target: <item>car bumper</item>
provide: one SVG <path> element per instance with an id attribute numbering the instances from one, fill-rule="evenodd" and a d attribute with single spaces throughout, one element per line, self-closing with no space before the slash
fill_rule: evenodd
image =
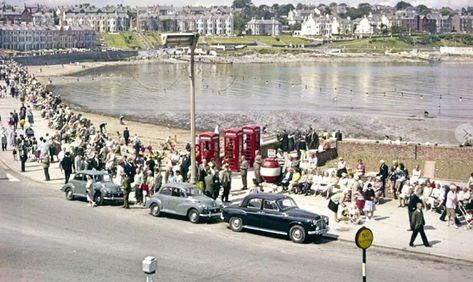
<path id="1" fill-rule="evenodd" d="M 213 219 L 221 219 L 222 217 L 222 213 L 220 212 L 216 213 L 202 213 L 201 212 L 200 217 L 204 218 Z"/>
<path id="2" fill-rule="evenodd" d="M 106 196 L 102 199 L 109 201 L 122 201 L 125 199 L 121 196 Z"/>
<path id="3" fill-rule="evenodd" d="M 324 228 L 326 229 L 315 230 L 309 231 L 308 234 L 311 235 L 323 235 L 327 233 L 328 233 L 329 229 L 329 227 Z"/>

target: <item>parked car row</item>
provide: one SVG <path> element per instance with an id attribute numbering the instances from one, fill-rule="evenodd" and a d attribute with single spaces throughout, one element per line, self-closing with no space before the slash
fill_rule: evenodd
<path id="1" fill-rule="evenodd" d="M 222 219 L 229 224 L 230 229 L 236 232 L 240 232 L 244 229 L 254 230 L 277 234 L 286 235 L 295 243 L 302 243 L 310 236 L 320 236 L 326 234 L 329 229 L 329 220 L 327 216 L 317 214 L 299 208 L 293 199 L 287 195 L 267 193 L 251 194 L 245 197 L 239 205 L 224 207 L 221 203 L 206 196 L 194 185 L 183 183 L 166 184 L 145 203 L 145 208 L 149 209 L 152 216 L 157 217 L 164 213 L 178 215 L 187 217 L 191 223 L 196 223 L 202 220 L 218 220 Z M 123 202 L 123 194 L 119 186 L 111 180 L 106 172 L 92 171 L 80 171 L 66 184 L 61 189 L 68 200 L 86 197 L 86 175 L 91 176 L 94 180 L 94 200 L 99 206 L 106 201 Z"/>

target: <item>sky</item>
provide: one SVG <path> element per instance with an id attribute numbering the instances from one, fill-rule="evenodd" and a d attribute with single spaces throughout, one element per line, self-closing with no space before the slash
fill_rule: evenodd
<path id="1" fill-rule="evenodd" d="M 14 4 L 22 4 L 26 2 L 27 4 L 42 3 L 54 6 L 65 4 L 90 3 L 99 6 L 103 6 L 109 4 L 114 4 L 121 3 L 132 6 L 145 6 L 157 4 L 178 6 L 189 5 L 202 5 L 206 6 L 213 5 L 231 5 L 233 0 L 81 0 L 6 0 L 7 3 Z M 295 6 L 297 3 L 312 4 L 328 4 L 332 2 L 343 3 L 350 5 L 357 5 L 361 2 L 375 4 L 387 4 L 394 5 L 400 0 L 351 0 L 337 1 L 329 0 L 325 1 L 305 0 L 251 0 L 256 5 L 264 4 L 271 5 L 275 3 L 282 4 L 287 4 L 291 3 Z M 454 8 L 473 6 L 473 0 L 410 0 L 403 0 L 414 5 L 422 4 L 436 8 L 447 6 Z"/>

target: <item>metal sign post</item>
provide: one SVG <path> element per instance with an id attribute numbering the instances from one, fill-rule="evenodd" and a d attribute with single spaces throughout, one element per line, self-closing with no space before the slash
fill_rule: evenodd
<path id="1" fill-rule="evenodd" d="M 362 249 L 362 281 L 365 282 L 367 281 L 366 260 L 366 249 L 367 249 L 372 245 L 373 239 L 373 234 L 371 230 L 363 226 L 357 232 L 355 236 L 355 242 L 357 246 L 358 247 Z"/>

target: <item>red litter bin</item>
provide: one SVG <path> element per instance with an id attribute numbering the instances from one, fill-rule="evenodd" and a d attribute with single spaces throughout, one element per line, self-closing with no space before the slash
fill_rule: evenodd
<path id="1" fill-rule="evenodd" d="M 275 183 L 280 175 L 281 173 L 281 168 L 276 158 L 268 158 L 264 159 L 261 165 L 261 175 L 266 183 Z"/>

